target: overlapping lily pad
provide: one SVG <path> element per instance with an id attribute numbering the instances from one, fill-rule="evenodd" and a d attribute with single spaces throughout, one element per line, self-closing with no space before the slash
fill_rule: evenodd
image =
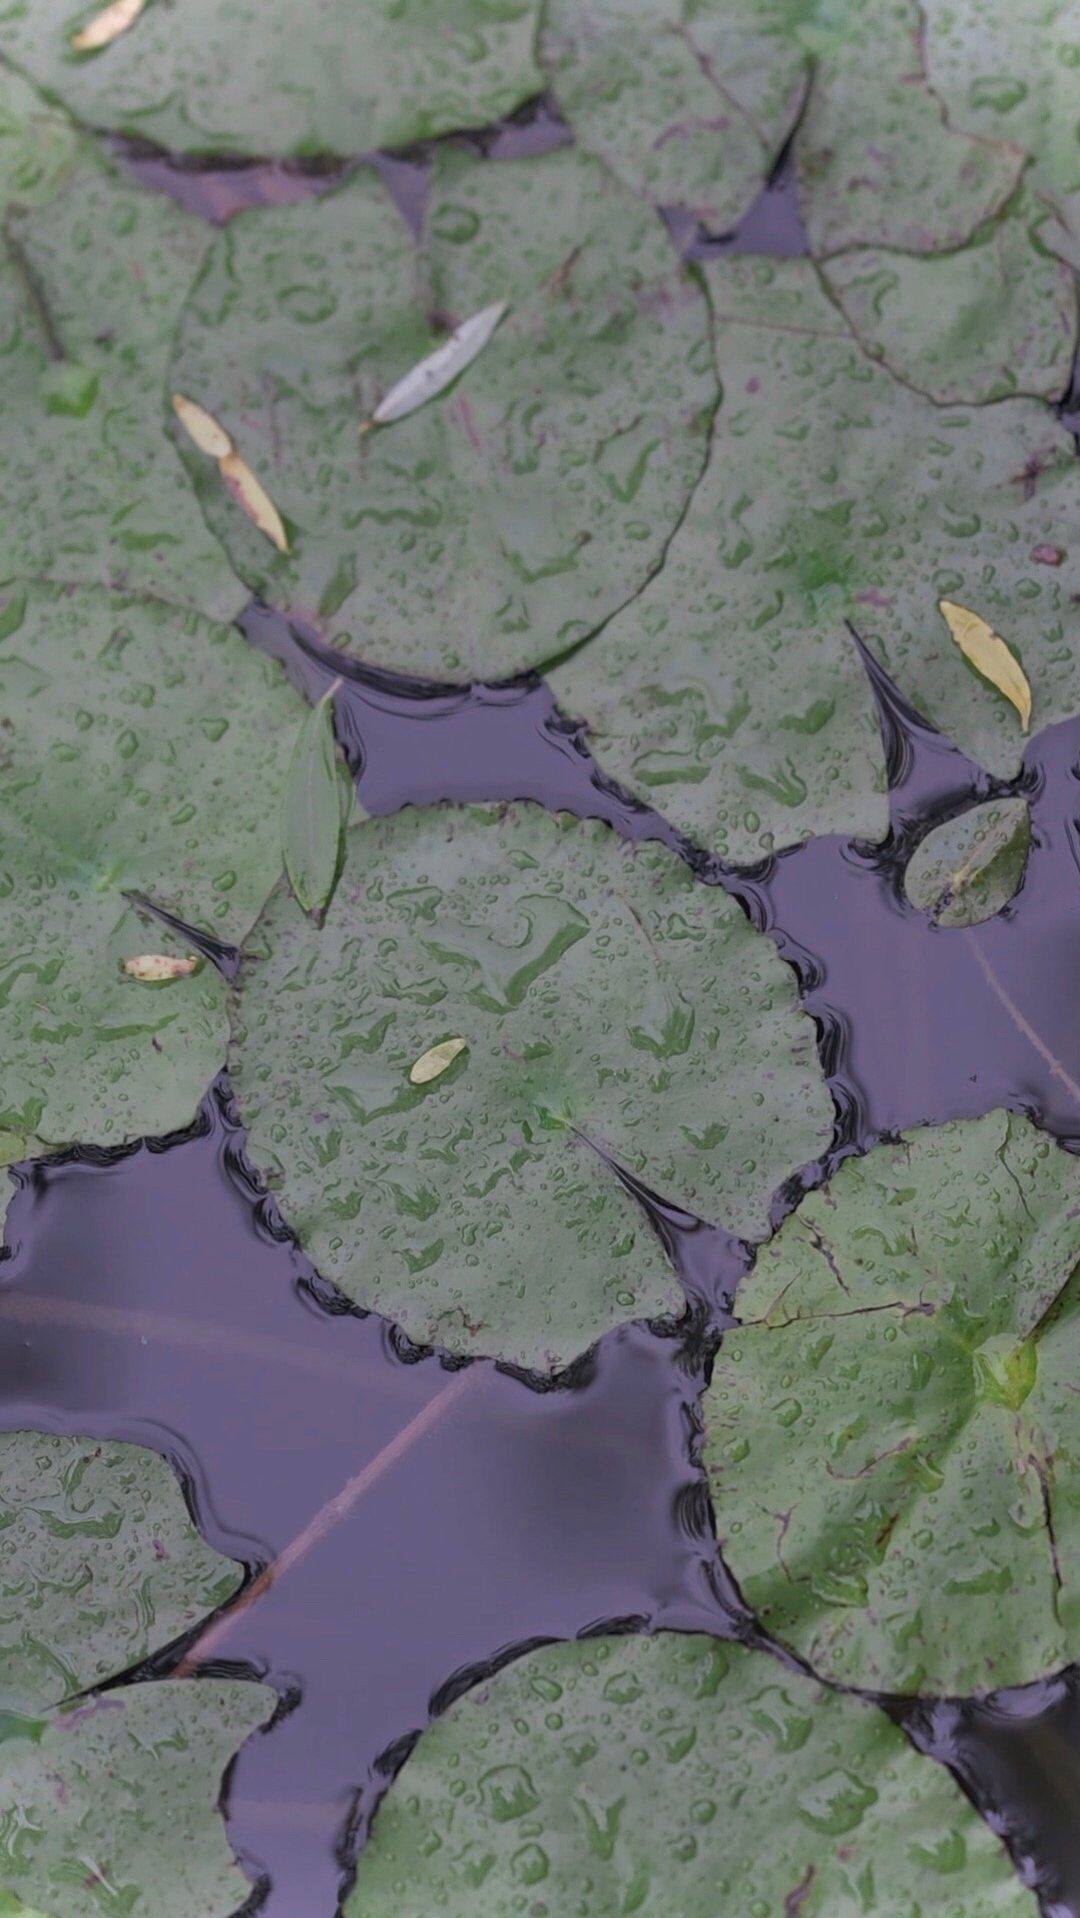
<path id="1" fill-rule="evenodd" d="M 846 621 L 868 640 L 907 698 L 978 761 L 1004 778 L 1018 772 L 1024 739 L 1014 708 L 961 659 L 937 606 L 944 596 L 987 618 L 1021 661 L 1033 688 L 1035 729 L 1073 713 L 1080 702 L 1080 655 L 1072 644 L 1078 554 L 1072 530 L 1080 497 L 1080 474 L 1069 438 L 1043 404 L 1018 398 L 982 408 L 933 407 L 867 358 L 808 261 L 727 259 L 707 265 L 724 393 L 708 469 L 657 579 L 589 645 L 550 675 L 562 707 L 590 722 L 599 763 L 683 829 L 735 860 L 752 860 L 815 833 L 837 831 L 878 840 L 887 824 L 883 764 L 871 698 Z"/>
<path id="2" fill-rule="evenodd" d="M 737 1300 L 742 1329 L 726 1335 L 706 1397 L 706 1457 L 722 1549 L 748 1600 L 768 1628 L 826 1676 L 878 1690 L 964 1695 L 1017 1684 L 1062 1667 L 1080 1651 L 1080 1412 L 1074 1386 L 1080 1291 L 1080 1164 L 1025 1120 L 996 1111 L 981 1120 L 916 1131 L 843 1165 L 828 1189 L 810 1196 L 761 1253 Z"/>
<path id="3" fill-rule="evenodd" d="M 679 1289 L 644 1214 L 605 1161 L 607 1155 L 665 1198 L 741 1233 L 764 1233 L 774 1187 L 828 1143 L 832 1111 L 790 975 L 725 894 L 696 884 L 680 860 L 656 848 L 627 849 L 603 825 L 558 820 L 538 810 L 403 813 L 349 830 L 344 870 L 321 933 L 279 887 L 247 948 L 229 1065 L 255 1162 L 278 1191 L 284 1215 L 323 1274 L 421 1339 L 542 1368 L 563 1365 L 619 1320 L 678 1309 Z M 454 1037 L 467 1044 L 438 1076 L 414 1085 L 409 1071 L 434 1046 Z"/>
<path id="4" fill-rule="evenodd" d="M 1024 878 L 1031 841 L 1031 820 L 1026 799 L 1008 798 L 981 804 L 932 829 L 920 843 L 904 872 L 904 890 L 912 904 L 929 913 L 937 924 L 950 928 L 978 924 L 1000 912 L 1015 896 Z"/>
<path id="5" fill-rule="evenodd" d="M 460 152 L 442 152 L 435 169 L 422 262 L 380 182 L 367 173 L 316 203 L 239 218 L 217 241 L 185 316 L 170 384 L 209 409 L 233 436 L 284 516 L 293 552 L 280 556 L 236 509 L 211 462 L 182 448 L 207 515 L 245 581 L 268 600 L 310 616 L 343 648 L 393 667 L 456 678 L 507 675 L 553 656 L 624 604 L 655 571 L 703 464 L 716 387 L 701 287 L 678 265 L 657 215 L 635 201 L 598 162 L 566 149 L 533 159 L 484 164 Z M 454 324 L 500 300 L 511 304 L 496 333 L 452 387 L 408 417 L 359 434 L 381 397 Z"/>
<path id="6" fill-rule="evenodd" d="M 226 1600 L 240 1584 L 240 1568 L 204 1546 L 185 1511 L 177 1482 L 164 1460 L 133 1446 L 17 1431 L 0 1436 L 0 1518 L 5 1542 L 0 1581 L 0 1741 L 3 1747 L 4 1802 L 0 1812 L 0 1891 L 42 1911 L 94 1918 L 111 1909 L 152 1909 L 168 1918 L 228 1918 L 250 1889 L 229 1849 L 217 1807 L 222 1771 L 240 1743 L 271 1715 L 276 1696 L 261 1685 L 223 1682 L 170 1682 L 90 1689 L 164 1646 Z"/>
<path id="7" fill-rule="evenodd" d="M 129 895 L 147 893 L 157 905 L 227 941 L 243 938 L 281 868 L 276 818 L 302 705 L 277 666 L 255 655 L 235 632 L 151 601 L 128 601 L 91 589 L 73 592 L 32 584 L 0 593 L 0 761 L 0 888 L 4 897 L 0 932 L 0 1128 L 56 1144 L 82 1140 L 109 1143 L 186 1124 L 225 1056 L 225 984 L 210 963 L 171 983 L 146 984 L 125 974 L 123 960 L 149 951 L 180 954 L 190 949 L 181 937 L 140 911 Z"/>
<path id="8" fill-rule="evenodd" d="M 423 1736 L 379 1810 L 345 1912 L 349 1918 L 501 1918 L 515 1911 L 617 1918 L 636 1912 L 807 1918 L 1035 1918 L 1035 1901 L 1014 1876 L 1006 1854 L 943 1769 L 918 1756 L 883 1713 L 742 1648 L 703 1637 L 664 1634 L 654 1638 L 593 1639 L 535 1651 L 453 1705 Z"/>
<path id="9" fill-rule="evenodd" d="M 179 8 L 151 0 L 133 27 L 98 55 L 81 56 L 70 47 L 70 35 L 99 9 L 95 0 L 80 8 L 65 0 L 38 0 L 8 8 L 0 25 L 0 50 L 89 124 L 149 139 L 165 147 L 190 153 L 355 154 L 380 146 L 402 146 L 458 128 L 481 125 L 513 111 L 543 86 L 531 51 L 536 23 L 536 0 L 338 0 L 299 11 L 291 0 L 187 0 Z"/>

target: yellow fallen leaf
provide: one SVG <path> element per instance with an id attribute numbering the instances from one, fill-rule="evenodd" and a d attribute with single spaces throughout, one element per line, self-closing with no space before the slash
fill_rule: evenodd
<path id="1" fill-rule="evenodd" d="M 419 1057 L 410 1069 L 409 1076 L 410 1082 L 415 1085 L 428 1084 L 442 1075 L 462 1052 L 467 1049 L 467 1041 L 460 1037 L 454 1037 L 433 1046 Z"/>
<path id="2" fill-rule="evenodd" d="M 70 45 L 78 52 L 89 52 L 102 49 L 130 28 L 143 10 L 146 0 L 112 0 L 112 4 L 108 5 L 89 22 L 86 27 L 71 36 Z"/>
<path id="3" fill-rule="evenodd" d="M 939 608 L 957 645 L 976 670 L 1010 700 L 1020 715 L 1023 730 L 1027 732 L 1031 719 L 1032 697 L 1029 683 L 1019 663 L 1005 641 L 977 614 L 954 602 L 942 598 Z"/>
<path id="4" fill-rule="evenodd" d="M 171 397 L 174 411 L 190 437 L 199 450 L 219 460 L 234 452 L 234 444 L 229 434 L 210 413 L 193 401 L 178 393 L 173 393 Z"/>
<path id="5" fill-rule="evenodd" d="M 132 978 L 145 983 L 158 983 L 188 976 L 194 973 L 199 963 L 198 958 L 191 954 L 179 957 L 162 954 L 144 954 L 125 959 L 123 969 Z"/>
<path id="6" fill-rule="evenodd" d="M 280 515 L 269 496 L 245 461 L 234 450 L 219 459 L 220 472 L 234 498 L 259 530 L 283 553 L 289 553 L 289 543 Z"/>

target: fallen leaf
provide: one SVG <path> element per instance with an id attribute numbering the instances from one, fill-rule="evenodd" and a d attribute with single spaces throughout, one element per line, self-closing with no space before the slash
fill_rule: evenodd
<path id="1" fill-rule="evenodd" d="M 128 976 L 145 983 L 159 983 L 188 976 L 195 972 L 199 963 L 196 955 L 173 956 L 149 953 L 125 959 L 123 969 Z"/>
<path id="2" fill-rule="evenodd" d="M 108 5 L 89 22 L 87 26 L 71 36 L 70 44 L 77 52 L 90 52 L 103 49 L 132 26 L 144 8 L 145 0 L 112 0 L 112 4 Z"/>
<path id="3" fill-rule="evenodd" d="M 425 1085 L 440 1077 L 467 1047 L 468 1042 L 460 1037 L 453 1037 L 431 1047 L 418 1058 L 410 1069 L 409 1078 L 412 1085 Z"/>
<path id="4" fill-rule="evenodd" d="M 445 389 L 478 355 L 490 339 L 508 308 L 506 301 L 489 305 L 461 324 L 444 343 L 421 361 L 386 394 L 364 427 L 371 425 L 385 425 L 407 416 Z"/>
<path id="5" fill-rule="evenodd" d="M 972 926 L 996 915 L 1016 895 L 1025 874 L 1030 846 L 1030 816 L 1026 800 L 1020 797 L 982 803 L 931 830 L 921 842 L 904 871 L 904 890 L 911 904 L 928 915 L 937 925 L 947 928 Z"/>
<path id="6" fill-rule="evenodd" d="M 283 553 L 289 552 L 289 541 L 279 514 L 271 499 L 251 469 L 234 449 L 218 459 L 222 477 L 233 496 L 256 527 Z"/>
<path id="7" fill-rule="evenodd" d="M 235 451 L 234 444 L 229 434 L 210 413 L 193 401 L 181 394 L 174 392 L 171 397 L 174 411 L 190 437 L 199 450 L 219 460 L 224 458 Z"/>
<path id="8" fill-rule="evenodd" d="M 976 670 L 1010 700 L 1020 715 L 1023 731 L 1027 731 L 1030 723 L 1032 700 L 1030 685 L 1021 667 L 1006 642 L 979 615 L 952 601 L 941 599 L 939 608 L 957 645 Z"/>
<path id="9" fill-rule="evenodd" d="M 335 743 L 332 693 L 336 688 L 331 688 L 304 719 L 298 731 L 284 794 L 282 818 L 282 855 L 285 872 L 299 905 L 305 913 L 324 912 L 333 893 L 339 867 L 342 837 L 352 797 L 351 779 L 343 782 Z"/>

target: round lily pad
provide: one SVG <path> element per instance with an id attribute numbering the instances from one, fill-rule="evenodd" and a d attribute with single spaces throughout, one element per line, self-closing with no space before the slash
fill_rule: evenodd
<path id="1" fill-rule="evenodd" d="M 754 1918 L 864 1918 L 1035 1918 L 1036 1900 L 1015 1878 L 1004 1848 L 979 1819 L 944 1769 L 919 1756 L 884 1714 L 859 1700 L 832 1693 L 763 1655 L 705 1637 L 662 1634 L 654 1638 L 592 1639 L 534 1651 L 455 1703 L 423 1735 L 378 1811 L 344 1913 L 350 1918 L 505 1918 L 514 1913 L 621 1918 L 636 1912 L 714 1918 L 721 1912 Z"/>
<path id="2" fill-rule="evenodd" d="M 155 602 L 30 584 L 0 591 L 0 701 L 4 714 L 0 800 L 0 1052 L 0 1128 L 57 1145 L 75 1141 L 113 1143 L 186 1124 L 224 1059 L 227 1038 L 224 982 L 209 962 L 163 983 L 145 983 L 125 970 L 125 961 L 147 953 L 199 958 L 187 940 L 143 911 L 135 894 L 226 941 L 243 939 L 280 870 L 280 834 L 274 827 L 302 705 L 277 665 L 256 655 L 235 632 Z"/>
<path id="3" fill-rule="evenodd" d="M 980 1120 L 917 1131 L 843 1165 L 827 1189 L 811 1194 L 761 1252 L 736 1301 L 742 1328 L 726 1334 L 706 1396 L 706 1458 L 722 1550 L 748 1602 L 772 1633 L 795 1648 L 822 1676 L 878 1690 L 966 1695 L 1019 1684 L 1063 1666 L 1080 1651 L 1080 1419 L 1074 1381 L 1080 1257 L 1080 1164 L 1021 1117 L 995 1112 Z"/>
<path id="4" fill-rule="evenodd" d="M 545 1369 L 565 1364 L 616 1322 L 677 1309 L 682 1299 L 659 1242 L 608 1159 L 672 1202 L 742 1234 L 764 1234 L 774 1188 L 828 1144 L 832 1110 L 791 975 L 726 894 L 697 884 L 681 861 L 656 847 L 628 848 L 599 822 L 580 823 L 528 809 L 406 812 L 349 829 L 343 874 L 320 932 L 280 886 L 248 944 L 237 996 L 230 1071 L 255 1160 L 279 1195 L 285 1217 L 320 1270 L 354 1298 L 401 1324 L 412 1337 Z M 435 1076 L 427 1076 L 430 1051 L 452 1039 L 466 1041 Z"/>
<path id="5" fill-rule="evenodd" d="M 411 237 L 379 181 L 366 172 L 317 202 L 240 217 L 217 241 L 183 319 L 170 384 L 220 419 L 284 516 L 292 551 L 280 555 L 236 508 L 211 459 L 180 446 L 207 516 L 251 590 L 316 622 L 335 644 L 366 659 L 425 675 L 502 677 L 541 663 L 585 635 L 635 594 L 657 567 L 703 464 L 716 386 L 702 289 L 676 260 L 657 215 L 634 200 L 599 163 L 569 149 L 526 160 L 486 163 L 454 150 L 438 155 L 419 270 Z M 451 386 L 409 415 L 361 433 L 383 396 L 455 326 L 499 301 L 510 305 L 493 336 Z"/>
<path id="6" fill-rule="evenodd" d="M 994 916 L 1016 895 L 1025 873 L 1031 838 L 1030 815 L 1026 799 L 1017 798 L 986 802 L 933 829 L 920 843 L 904 872 L 904 887 L 911 904 L 929 913 L 938 925 L 950 927 L 974 925 Z"/>

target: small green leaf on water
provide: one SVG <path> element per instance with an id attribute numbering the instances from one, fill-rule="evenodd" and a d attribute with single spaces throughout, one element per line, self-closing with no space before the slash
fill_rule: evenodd
<path id="1" fill-rule="evenodd" d="M 335 745 L 332 688 L 305 717 L 298 732 L 284 794 L 282 822 L 283 866 L 296 899 L 305 913 L 323 913 L 331 898 L 338 874 L 342 837 L 352 797 L 351 784 L 341 779 Z"/>
<path id="2" fill-rule="evenodd" d="M 467 1047 L 468 1042 L 462 1037 L 453 1037 L 433 1046 L 422 1054 L 410 1068 L 409 1077 L 411 1083 L 418 1086 L 425 1085 L 440 1077 Z"/>
<path id="3" fill-rule="evenodd" d="M 83 419 L 93 406 L 99 387 L 98 374 L 74 361 L 66 360 L 49 364 L 41 376 L 40 388 L 46 413 Z"/>
<path id="4" fill-rule="evenodd" d="M 444 390 L 478 355 L 489 341 L 507 310 L 508 303 L 503 301 L 487 306 L 457 327 L 445 342 L 426 357 L 390 389 L 365 425 L 385 425 L 404 418 Z"/>
<path id="5" fill-rule="evenodd" d="M 957 645 L 976 670 L 1010 700 L 1018 712 L 1025 732 L 1029 729 L 1032 705 L 1031 689 L 1023 670 L 1006 642 L 981 616 L 948 599 L 940 599 L 939 608 Z"/>
<path id="6" fill-rule="evenodd" d="M 85 27 L 71 36 L 70 44 L 75 51 L 85 53 L 98 51 L 106 47 L 132 26 L 144 8 L 145 0 L 114 0 L 95 15 Z"/>
<path id="7" fill-rule="evenodd" d="M 1015 896 L 1024 877 L 1032 838 L 1027 801 L 1019 797 L 982 803 L 933 829 L 919 844 L 904 873 L 904 889 L 911 904 L 928 914 L 935 924 L 949 928 L 972 926 L 995 916 Z"/>
<path id="8" fill-rule="evenodd" d="M 143 983 L 160 984 L 189 976 L 195 972 L 199 963 L 196 955 L 173 956 L 159 953 L 148 953 L 125 959 L 123 968 L 125 973 L 132 978 Z"/>

